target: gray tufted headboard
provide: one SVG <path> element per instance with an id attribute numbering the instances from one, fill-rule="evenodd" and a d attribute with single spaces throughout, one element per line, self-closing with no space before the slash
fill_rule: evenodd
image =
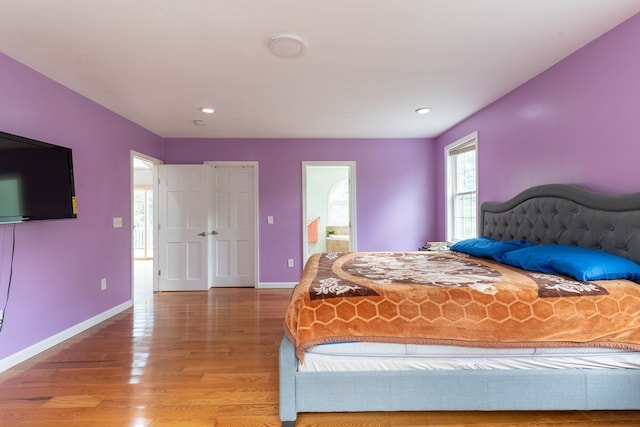
<path id="1" fill-rule="evenodd" d="M 535 244 L 562 244 L 601 249 L 640 263 L 640 193 L 624 195 L 608 195 L 592 192 L 576 186 L 560 184 L 551 184 L 529 188 L 507 202 L 486 202 L 481 205 L 482 235 L 498 240 L 524 239 Z"/>

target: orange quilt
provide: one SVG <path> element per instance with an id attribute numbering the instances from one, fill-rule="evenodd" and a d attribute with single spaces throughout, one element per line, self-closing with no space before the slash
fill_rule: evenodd
<path id="1" fill-rule="evenodd" d="M 488 259 L 477 258 L 455 252 L 420 252 L 376 253 L 316 253 L 307 262 L 299 283 L 294 290 L 285 320 L 285 333 L 296 347 L 298 359 L 302 360 L 305 349 L 314 345 L 333 342 L 360 341 L 493 347 L 590 346 L 640 350 L 640 285 L 626 280 L 579 282 L 567 277 L 527 271 L 503 265 Z"/>

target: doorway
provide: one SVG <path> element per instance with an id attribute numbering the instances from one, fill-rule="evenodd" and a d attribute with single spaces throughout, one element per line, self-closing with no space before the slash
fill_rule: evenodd
<path id="1" fill-rule="evenodd" d="M 355 179 L 355 161 L 338 161 L 336 162 L 303 162 L 303 254 L 305 263 L 311 255 L 321 252 L 343 252 L 356 250 Z"/>
<path id="2" fill-rule="evenodd" d="M 157 174 L 156 165 L 162 164 L 160 160 L 132 151 L 131 156 L 131 190 L 132 212 L 131 222 L 132 226 L 132 298 L 134 304 L 152 303 L 153 290 L 157 290 L 157 282 L 154 273 L 157 269 L 155 264 L 157 249 L 155 243 L 157 233 L 154 226 L 157 216 L 157 210 L 154 203 L 156 191 Z"/>

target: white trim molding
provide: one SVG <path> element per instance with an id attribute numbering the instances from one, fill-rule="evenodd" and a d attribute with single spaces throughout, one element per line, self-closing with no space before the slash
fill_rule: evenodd
<path id="1" fill-rule="evenodd" d="M 104 312 L 41 341 L 0 360 L 0 373 L 39 354 L 64 341 L 120 313 L 133 306 L 132 299 Z"/>
<path id="2" fill-rule="evenodd" d="M 297 282 L 259 282 L 257 288 L 260 289 L 293 289 L 297 284 Z"/>

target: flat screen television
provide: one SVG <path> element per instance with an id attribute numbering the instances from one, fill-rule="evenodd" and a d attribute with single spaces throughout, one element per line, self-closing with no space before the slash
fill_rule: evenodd
<path id="1" fill-rule="evenodd" d="M 3 132 L 0 132 L 0 223 L 13 223 L 26 221 L 71 218 L 77 218 L 72 155 L 72 149 Z"/>

